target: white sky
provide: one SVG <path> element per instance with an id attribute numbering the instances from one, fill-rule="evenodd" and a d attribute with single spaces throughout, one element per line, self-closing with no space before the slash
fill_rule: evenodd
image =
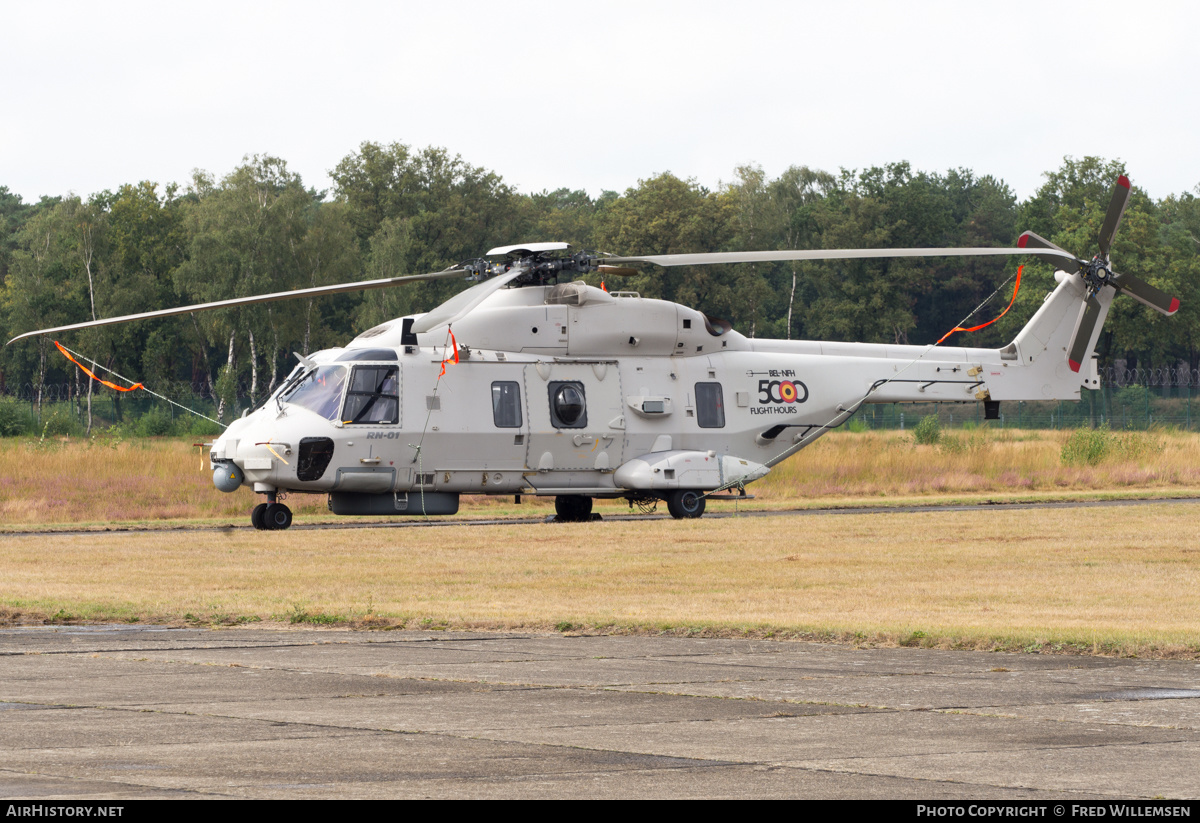
<path id="1" fill-rule="evenodd" d="M 327 172 L 365 141 L 443 146 L 527 192 L 563 187 L 621 191 L 665 170 L 714 188 L 743 163 L 758 163 L 771 177 L 796 164 L 833 171 L 908 160 L 919 170 L 940 171 L 960 166 L 1005 179 L 1023 199 L 1068 155 L 1124 160 L 1134 183 L 1158 198 L 1200 185 L 1200 70 L 1195 39 L 1200 27 L 1200 4 L 1181 2 L 754 2 L 443 2 L 353 2 L 161 3 L 0 0 L 0 183 L 27 200 L 74 191 L 82 196 L 142 180 L 187 182 L 196 167 L 224 177 L 249 153 L 282 156 L 310 187 L 331 188 Z"/>

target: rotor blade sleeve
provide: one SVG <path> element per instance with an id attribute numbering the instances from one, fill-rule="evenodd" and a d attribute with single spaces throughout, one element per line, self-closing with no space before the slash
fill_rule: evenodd
<path id="1" fill-rule="evenodd" d="M 1072 371 L 1079 372 L 1093 334 L 1098 319 L 1101 313 L 1101 307 L 1099 301 L 1094 297 L 1089 297 L 1082 306 L 1071 341 L 1068 354 L 1069 365 Z"/>
<path id="2" fill-rule="evenodd" d="M 1018 240 L 1018 247 L 1028 250 L 1041 261 L 1057 268 L 1065 270 L 1060 254 L 1070 254 L 1061 248 L 1031 231 L 1025 231 Z M 1073 273 L 1082 267 L 1083 263 L 1072 255 L 1071 258 L 1076 264 L 1075 268 L 1070 270 Z M 1033 249 L 1040 250 L 1044 249 L 1051 250 L 1058 254 L 1044 253 Z"/>
<path id="3" fill-rule="evenodd" d="M 1178 309 L 1180 304 L 1178 299 L 1162 291 L 1143 280 L 1133 275 L 1115 273 L 1114 284 L 1119 291 L 1128 295 L 1147 306 L 1169 316 L 1174 314 Z"/>
<path id="4" fill-rule="evenodd" d="M 1098 242 L 1101 253 L 1107 255 L 1110 249 L 1111 242 L 1118 228 L 1129 201 L 1131 192 L 1130 182 L 1125 175 L 1121 175 L 1115 183 L 1111 200 L 1098 238 Z"/>
<path id="5" fill-rule="evenodd" d="M 525 269 L 518 266 L 504 274 L 478 284 L 456 295 L 419 318 L 414 322 L 411 329 L 413 333 L 424 333 L 444 325 L 452 324 L 475 308 L 492 294 L 507 283 L 525 273 Z"/>
<path id="6" fill-rule="evenodd" d="M 180 315 L 194 312 L 307 297 L 383 288 L 411 281 L 428 280 L 468 274 L 466 269 L 449 269 L 439 272 L 310 288 L 225 300 L 104 319 L 31 331 L 12 338 L 8 343 L 34 336 L 149 319 Z"/>
<path id="7" fill-rule="evenodd" d="M 1013 256 L 1030 254 L 1030 250 L 1018 248 L 914 248 L 910 249 L 862 249 L 761 251 L 652 255 L 632 257 L 619 257 L 597 258 L 594 263 L 611 264 L 636 263 L 651 263 L 666 267 L 675 266 L 788 261 L 797 260 L 818 260 L 919 257 Z M 1062 250 L 1040 252 L 1075 263 L 1075 256 Z"/>

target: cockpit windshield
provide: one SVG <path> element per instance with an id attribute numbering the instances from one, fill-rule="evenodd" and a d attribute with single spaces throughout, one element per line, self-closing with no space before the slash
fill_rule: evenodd
<path id="1" fill-rule="evenodd" d="M 303 375 L 306 367 L 302 364 L 297 364 L 282 382 L 277 393 L 281 396 L 289 391 L 294 383 Z"/>
<path id="2" fill-rule="evenodd" d="M 318 367 L 300 380 L 298 384 L 280 398 L 284 402 L 307 409 L 331 421 L 337 421 L 341 401 L 342 393 L 347 374 L 347 367 L 339 365 L 325 365 Z"/>

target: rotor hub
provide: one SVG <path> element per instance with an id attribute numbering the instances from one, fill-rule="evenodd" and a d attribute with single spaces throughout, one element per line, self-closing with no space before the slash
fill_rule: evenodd
<path id="1" fill-rule="evenodd" d="M 1090 295 L 1095 295 L 1104 285 L 1113 283 L 1113 273 L 1109 266 L 1109 258 L 1105 255 L 1096 255 L 1084 269 L 1082 274 Z"/>
<path id="2" fill-rule="evenodd" d="M 468 279 L 481 280 L 491 276 L 503 274 L 518 267 L 523 273 L 512 283 L 518 286 L 547 285 L 558 282 L 560 275 L 579 275 L 595 270 L 595 253 L 582 251 L 570 256 L 555 256 L 542 252 L 532 252 L 522 249 L 507 255 L 503 262 L 492 262 L 482 258 L 465 261 L 458 266 L 470 272 Z"/>

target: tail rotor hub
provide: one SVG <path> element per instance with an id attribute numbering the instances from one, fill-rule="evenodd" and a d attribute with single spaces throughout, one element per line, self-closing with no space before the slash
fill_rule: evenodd
<path id="1" fill-rule="evenodd" d="M 1118 293 L 1125 294 L 1165 315 L 1173 315 L 1179 309 L 1179 300 L 1132 274 L 1114 272 L 1110 267 L 1110 251 L 1113 240 L 1131 196 L 1131 186 L 1127 177 L 1121 175 L 1116 182 L 1103 224 L 1098 237 L 1099 252 L 1088 263 L 1080 258 L 1074 258 L 1086 292 L 1068 350 L 1068 362 L 1072 370 L 1078 372 L 1091 349 L 1097 326 L 1101 321 L 1106 309 L 1096 297 L 1105 286 L 1110 286 Z M 1017 243 L 1020 248 L 1028 248 L 1033 255 L 1052 265 L 1061 266 L 1060 258 L 1038 250 L 1050 250 L 1069 259 L 1075 256 L 1055 244 L 1031 232 L 1025 232 Z"/>
<path id="2" fill-rule="evenodd" d="M 1088 290 L 1089 296 L 1093 296 L 1105 285 L 1113 285 L 1113 273 L 1107 256 L 1096 255 L 1092 260 L 1083 270 L 1082 275 Z"/>

